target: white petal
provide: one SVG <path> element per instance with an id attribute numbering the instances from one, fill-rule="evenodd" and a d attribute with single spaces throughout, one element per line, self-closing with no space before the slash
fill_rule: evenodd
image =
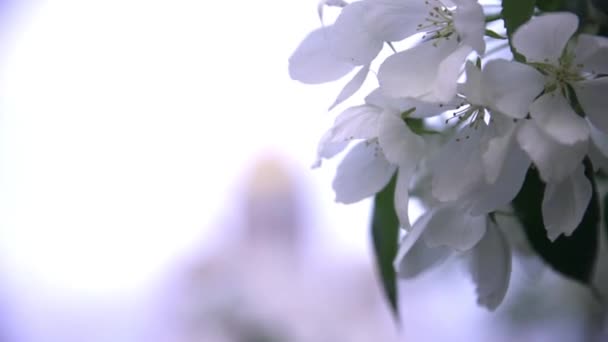
<path id="1" fill-rule="evenodd" d="M 465 45 L 461 45 L 444 59 L 441 62 L 438 67 L 433 86 L 430 89 L 431 92 L 427 95 L 420 98 L 422 100 L 432 102 L 447 102 L 453 99 L 456 94 L 457 88 L 457 83 L 464 61 L 471 52 L 471 47 Z"/>
<path id="2" fill-rule="evenodd" d="M 558 183 L 552 182 L 548 183 L 545 192 L 542 204 L 542 211 L 543 219 L 549 240 L 553 241 L 561 234 L 568 236 L 574 231 L 581 221 L 592 197 L 592 187 L 588 179 L 584 174 L 584 167 L 580 165 L 577 170 L 562 182 Z"/>
<path id="3" fill-rule="evenodd" d="M 396 212 L 400 222 L 401 227 L 409 231 L 411 227 L 409 217 L 409 186 L 410 182 L 413 172 L 413 168 L 407 168 L 403 167 L 398 169 L 397 177 L 397 181 L 395 191 L 394 204 Z"/>
<path id="4" fill-rule="evenodd" d="M 499 59 L 489 61 L 484 68 L 482 76 L 482 81 L 484 97 L 484 103 L 489 107 L 511 117 L 520 119 L 525 117 L 529 113 L 529 108 L 533 101 L 542 91 L 545 83 L 544 76 L 530 66 L 520 63 Z"/>
<path id="5" fill-rule="evenodd" d="M 426 150 L 426 146 L 423 138 L 417 135 L 411 131 L 400 117 L 387 113 L 381 115 L 379 123 L 378 141 L 386 158 L 392 163 L 398 165 L 403 168 L 415 169 L 420 159 L 424 157 Z"/>
<path id="6" fill-rule="evenodd" d="M 526 57 L 526 62 L 539 62 L 557 65 L 559 59 L 567 43 L 578 27 L 578 20 L 577 16 L 571 13 L 564 12 L 547 14 L 536 17 L 519 27 L 513 35 L 512 43 L 516 50 Z"/>
<path id="7" fill-rule="evenodd" d="M 434 156 L 430 166 L 433 174 L 432 185 L 432 192 L 433 196 L 441 201 L 454 201 L 467 194 L 475 188 L 480 180 L 484 179 L 480 148 L 481 142 L 482 128 L 475 130 L 471 128 L 465 128 L 453 139 L 442 147 L 440 151 Z"/>
<path id="8" fill-rule="evenodd" d="M 441 246 L 446 246 L 454 249 L 458 251 L 465 251 L 470 249 L 478 243 L 486 231 L 486 216 L 471 216 L 464 212 L 461 208 L 454 206 L 447 206 L 437 210 L 429 221 L 423 235 L 424 240 L 428 247 L 434 248 Z"/>
<path id="9" fill-rule="evenodd" d="M 364 65 L 368 64 L 375 58 L 382 48 L 384 41 L 376 36 L 371 32 L 362 24 L 368 8 L 367 2 L 362 1 L 349 4 L 343 8 L 333 27 L 328 37 L 331 44 L 332 52 L 337 56 L 356 65 Z"/>
<path id="10" fill-rule="evenodd" d="M 336 80 L 344 76 L 354 68 L 354 65 L 337 57 L 332 53 L 328 39 L 329 31 L 333 28 L 330 26 L 312 31 L 300 44 L 293 54 L 289 59 L 289 73 L 291 78 L 304 83 L 313 84 L 328 82 Z"/>
<path id="11" fill-rule="evenodd" d="M 559 143 L 570 145 L 589 139 L 589 128 L 587 122 L 574 111 L 569 104 L 568 100 L 557 91 L 552 92 L 547 93 L 536 99 L 530 107 L 530 114 L 540 128 Z"/>
<path id="12" fill-rule="evenodd" d="M 454 25 L 459 36 L 463 44 L 466 44 L 474 49 L 478 54 L 483 55 L 485 52 L 485 43 L 484 39 L 485 27 L 485 19 L 481 5 L 477 1 L 473 0 L 461 1 L 458 1 L 458 5 L 453 15 Z"/>
<path id="13" fill-rule="evenodd" d="M 500 127 L 503 131 L 490 138 L 486 146 L 482 147 L 482 160 L 485 172 L 485 179 L 487 183 L 494 183 L 498 177 L 502 169 L 508 153 L 515 143 L 515 133 L 517 128 L 517 124 L 512 122 L 510 119 L 498 114 L 492 115 L 491 125 L 499 125 L 505 127 Z"/>
<path id="14" fill-rule="evenodd" d="M 589 120 L 589 118 L 587 118 L 588 123 L 590 128 L 590 132 L 591 138 L 594 144 L 597 148 L 604 156 L 608 157 L 608 134 L 605 133 L 596 128 Z"/>
<path id="15" fill-rule="evenodd" d="M 378 121 L 382 110 L 374 106 L 364 105 L 346 108 L 341 114 L 337 116 L 333 127 L 324 134 L 319 143 L 317 149 L 317 159 L 312 166 L 314 168 L 321 166 L 322 159 L 329 159 L 344 150 L 350 141 L 354 139 L 371 139 L 377 137 L 378 131 Z"/>
<path id="16" fill-rule="evenodd" d="M 436 47 L 430 42 L 423 43 L 410 49 L 392 55 L 386 59 L 379 69 L 378 79 L 383 92 L 389 96 L 396 97 L 412 97 L 429 102 L 448 102 L 455 96 L 459 73 L 465 58 L 470 52 L 472 48 L 465 46 L 457 47 L 456 41 L 447 41 L 440 44 Z"/>
<path id="17" fill-rule="evenodd" d="M 367 77 L 369 72 L 370 66 L 369 64 L 362 67 L 348 83 L 343 88 L 334 102 L 329 108 L 330 111 L 336 106 L 349 98 L 359 90 Z"/>
<path id="18" fill-rule="evenodd" d="M 576 46 L 574 51 L 575 55 L 574 65 L 582 65 L 582 71 L 589 72 L 595 74 L 608 74 L 608 54 L 608 39 L 601 37 L 588 34 L 580 34 L 577 38 Z"/>
<path id="19" fill-rule="evenodd" d="M 608 172 L 608 157 L 602 152 L 598 148 L 595 143 L 589 145 L 589 150 L 587 155 L 590 159 L 591 163 L 592 163 L 594 172 L 601 170 L 604 172 Z"/>
<path id="20" fill-rule="evenodd" d="M 473 280 L 476 285 L 477 299 L 478 304 L 483 306 L 490 310 L 496 309 L 503 300 L 506 294 L 510 280 L 512 263 L 511 250 L 505 237 L 499 229 L 492 224 L 490 224 L 483 238 L 472 250 L 470 270 Z"/>
<path id="21" fill-rule="evenodd" d="M 470 104 L 481 106 L 484 106 L 485 104 L 482 93 L 482 71 L 470 61 L 467 61 L 465 66 L 466 74 L 466 82 L 463 84 L 459 84 L 458 89 L 459 93 L 463 95 Z"/>
<path id="22" fill-rule="evenodd" d="M 470 195 L 470 199 L 465 201 L 469 202 L 468 207 L 471 215 L 483 215 L 501 208 L 509 204 L 519 192 L 524 182 L 526 175 L 531 163 L 529 157 L 516 144 L 512 144 L 506 156 L 503 167 L 499 176 L 493 184 L 484 184 L 478 188 L 478 190 Z"/>
<path id="23" fill-rule="evenodd" d="M 331 130 L 325 133 L 320 140 L 317 149 L 317 158 L 311 167 L 316 168 L 320 167 L 322 163 L 322 159 L 328 159 L 333 157 L 344 150 L 348 145 L 348 141 L 344 141 L 334 142 L 332 140 L 333 136 Z"/>
<path id="24" fill-rule="evenodd" d="M 538 169 L 541 177 L 546 182 L 560 182 L 567 178 L 581 163 L 588 149 L 588 141 L 584 141 L 573 145 L 563 145 L 554 140 L 536 126 L 533 120 L 525 120 L 521 125 L 517 133 L 517 139 L 521 147 L 528 155 L 532 160 Z"/>
<path id="25" fill-rule="evenodd" d="M 605 77 L 581 82 L 572 84 L 580 104 L 587 117 L 597 128 L 605 133 L 608 133 L 608 116 L 606 113 L 606 108 L 608 108 L 608 77 Z"/>
<path id="26" fill-rule="evenodd" d="M 407 232 L 403 239 L 401 240 L 397 254 L 393 264 L 394 267 L 398 272 L 401 268 L 401 264 L 404 259 L 416 244 L 421 241 L 420 237 L 427 228 L 429 222 L 433 217 L 437 211 L 436 208 L 426 212 L 420 217 L 414 224 L 411 230 Z"/>
<path id="27" fill-rule="evenodd" d="M 331 131 L 332 138 L 331 139 L 332 142 L 347 141 L 355 139 L 369 139 L 377 137 L 378 133 L 379 121 L 382 115 L 381 109 L 374 106 L 366 105 L 360 105 L 347 108 L 341 114 L 337 116 Z"/>
<path id="28" fill-rule="evenodd" d="M 450 249 L 442 246 L 433 248 L 428 247 L 422 239 L 418 239 L 409 250 L 408 253 L 402 256 L 395 265 L 398 277 L 404 279 L 410 279 L 415 277 L 430 269 L 434 266 L 441 263 L 447 259 L 452 253 Z"/>
<path id="29" fill-rule="evenodd" d="M 395 0 L 376 0 L 374 1 L 368 1 L 369 5 L 365 18 L 364 25 L 378 37 L 385 41 L 399 41 L 408 37 L 418 32 L 418 24 L 426 25 L 425 19 L 428 15 L 428 8 L 422 0 L 413 0 L 409 1 Z"/>
<path id="30" fill-rule="evenodd" d="M 410 118 L 423 118 L 436 116 L 448 110 L 455 109 L 458 105 L 456 98 L 445 103 L 427 102 L 411 98 L 397 97 L 390 97 L 383 93 L 381 88 L 378 88 L 373 91 L 365 98 L 365 102 L 368 104 L 374 105 L 384 109 L 389 112 L 396 113 L 412 112 L 407 116 Z"/>
<path id="31" fill-rule="evenodd" d="M 372 195 L 376 193 L 386 186 L 390 180 L 396 169 L 396 167 L 388 162 L 380 151 L 378 145 L 374 143 L 361 142 L 352 149 L 346 156 L 337 169 L 336 175 L 332 185 L 336 195 L 336 201 L 347 204 L 356 202 Z"/>

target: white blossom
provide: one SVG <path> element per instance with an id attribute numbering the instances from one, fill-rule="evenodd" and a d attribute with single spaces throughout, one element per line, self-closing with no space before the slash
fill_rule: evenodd
<path id="1" fill-rule="evenodd" d="M 426 145 L 423 138 L 412 131 L 407 125 L 401 115 L 420 110 L 429 110 L 435 106 L 417 101 L 390 99 L 375 91 L 368 98 L 368 103 L 346 109 L 336 119 L 333 126 L 322 138 L 318 150 L 318 160 L 314 166 L 320 166 L 322 158 L 330 158 L 346 148 L 349 142 L 355 140 L 361 140 L 354 148 L 350 150 L 338 168 L 333 184 L 336 195 L 336 201 L 344 203 L 353 203 L 377 193 L 397 174 L 397 182 L 395 194 L 395 209 L 404 228 L 409 228 L 408 208 L 409 196 L 409 183 L 420 161 L 426 154 Z"/>
<path id="2" fill-rule="evenodd" d="M 410 232 L 406 234 L 401 243 L 394 265 L 400 277 L 408 278 L 416 276 L 444 260 L 450 256 L 464 253 L 470 260 L 469 270 L 477 289 L 478 303 L 491 310 L 495 309 L 502 301 L 506 293 L 510 279 L 511 269 L 511 253 L 510 248 L 503 234 L 487 216 L 474 216 L 467 214 L 460 207 L 448 205 L 431 209 L 415 222 Z"/>

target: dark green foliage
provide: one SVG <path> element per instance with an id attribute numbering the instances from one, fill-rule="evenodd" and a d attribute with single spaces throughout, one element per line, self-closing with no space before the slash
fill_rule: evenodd
<path id="1" fill-rule="evenodd" d="M 524 228 L 525 233 L 533 249 L 539 254 L 541 258 L 555 270 L 565 276 L 585 284 L 590 284 L 598 250 L 599 203 L 592 171 L 591 162 L 585 161 L 585 173 L 592 183 L 593 191 L 592 198 L 581 223 L 571 236 L 567 237 L 562 235 L 553 242 L 548 239 L 542 218 L 541 207 L 545 186 L 541 180 L 536 169 L 531 168 L 528 172 L 523 186 L 513 202 L 514 209 Z"/>
<path id="2" fill-rule="evenodd" d="M 532 17 L 536 3 L 536 0 L 502 0 L 502 15 L 504 20 L 504 24 L 509 38 L 511 38 L 516 29 Z M 515 60 L 520 61 L 524 60 L 523 56 L 515 51 L 510 41 L 509 41 Z"/>
<path id="3" fill-rule="evenodd" d="M 394 204 L 394 196 L 396 181 L 396 176 L 395 175 L 385 188 L 375 196 L 372 223 L 372 233 L 374 252 L 384 291 L 395 317 L 399 317 L 396 273 L 393 266 L 393 262 L 397 254 L 399 238 L 399 220 L 395 211 Z"/>

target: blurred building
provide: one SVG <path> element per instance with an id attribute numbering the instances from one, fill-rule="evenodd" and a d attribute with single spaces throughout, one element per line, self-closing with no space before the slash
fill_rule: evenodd
<path id="1" fill-rule="evenodd" d="M 181 294 L 176 306 L 176 340 L 186 342 L 212 342 L 331 341 L 397 341 L 396 326 L 391 318 L 371 270 L 363 265 L 318 268 L 307 262 L 302 252 L 306 210 L 302 202 L 308 200 L 298 190 L 300 181 L 285 160 L 278 157 L 266 157 L 259 160 L 248 176 L 242 191 L 240 211 L 233 213 L 242 217 L 240 227 L 224 227 L 227 232 L 235 232 L 233 238 L 228 240 L 216 255 L 196 260 L 186 268 L 179 287 Z"/>

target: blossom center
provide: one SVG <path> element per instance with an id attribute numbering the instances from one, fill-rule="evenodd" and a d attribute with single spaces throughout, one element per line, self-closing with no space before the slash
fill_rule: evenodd
<path id="1" fill-rule="evenodd" d="M 585 79 L 585 77 L 582 71 L 583 65 L 574 63 L 575 55 L 572 53 L 566 53 L 561 57 L 559 59 L 557 65 L 550 63 L 546 59 L 544 63 L 531 63 L 534 67 L 547 77 L 547 82 L 545 86 L 545 91 L 550 92 L 559 89 L 565 92 L 567 85 L 573 83 L 581 81 Z"/>
<path id="2" fill-rule="evenodd" d="M 425 4 L 429 11 L 423 22 L 417 25 L 417 31 L 424 32 L 423 39 L 436 40 L 444 39 L 449 40 L 455 31 L 453 19 L 453 13 L 451 9 L 446 6 L 439 0 L 425 0 Z M 433 45 L 437 45 L 436 41 Z"/>
<path id="3" fill-rule="evenodd" d="M 456 111 L 451 114 L 451 117 L 445 120 L 446 125 L 451 121 L 456 121 L 457 125 L 460 124 L 466 125 L 475 129 L 477 129 L 477 126 L 484 121 L 485 113 L 486 111 L 484 106 L 467 103 L 462 102 L 458 107 Z"/>

